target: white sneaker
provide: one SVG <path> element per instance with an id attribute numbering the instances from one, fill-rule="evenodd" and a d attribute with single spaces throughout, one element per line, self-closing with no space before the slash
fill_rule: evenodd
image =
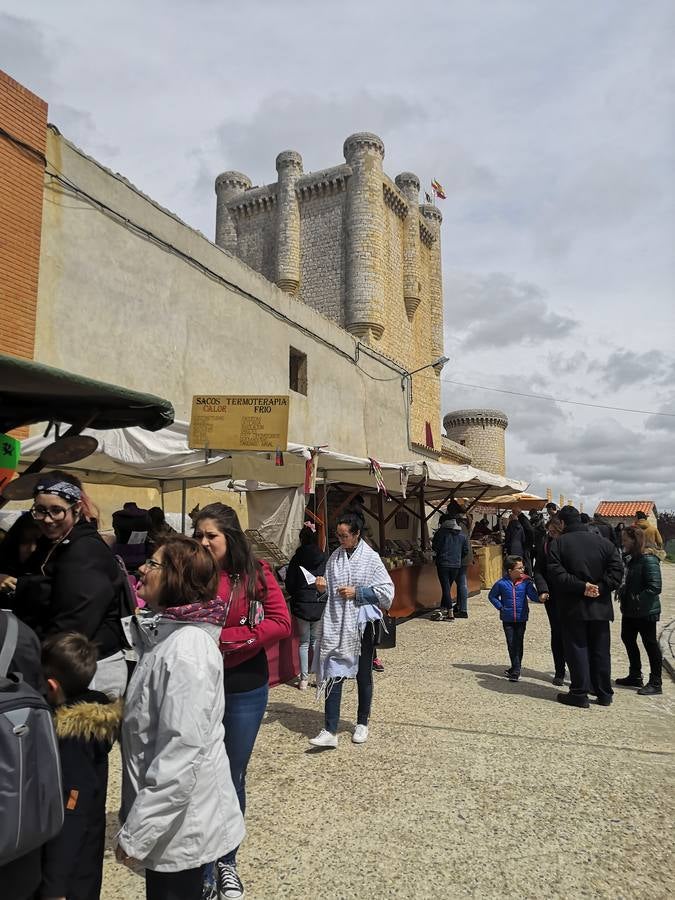
<path id="1" fill-rule="evenodd" d="M 322 729 L 316 737 L 309 740 L 310 744 L 316 747 L 325 748 L 337 748 L 338 742 L 337 734 L 333 734 L 325 729 Z"/>
<path id="2" fill-rule="evenodd" d="M 366 742 L 368 738 L 368 726 L 361 724 L 357 724 L 353 733 L 352 738 L 352 742 L 358 744 L 362 744 Z"/>

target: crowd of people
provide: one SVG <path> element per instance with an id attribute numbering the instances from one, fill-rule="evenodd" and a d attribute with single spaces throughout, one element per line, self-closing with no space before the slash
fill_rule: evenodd
<path id="1" fill-rule="evenodd" d="M 236 860 L 245 832 L 247 769 L 267 705 L 270 679 L 266 649 L 288 637 L 295 615 L 300 646 L 299 690 L 307 690 L 311 677 L 324 707 L 324 726 L 310 742 L 312 752 L 337 748 L 344 682 L 356 681 L 359 707 L 350 740 L 357 745 L 368 741 L 376 650 L 394 595 L 394 584 L 378 553 L 368 544 L 362 511 L 350 507 L 336 516 L 337 549 L 324 553 L 313 521 L 305 522 L 284 579 L 291 611 L 274 570 L 254 555 L 234 509 L 218 502 L 196 511 L 192 538 L 174 533 L 156 511 L 153 518 L 129 503 L 114 517 L 114 547 L 99 535 L 96 509 L 76 477 L 59 471 L 42 474 L 35 488 L 32 509 L 18 519 L 0 546 L 0 605 L 12 611 L 0 613 L 0 688 L 9 696 L 24 682 L 35 692 L 34 708 L 47 701 L 52 709 L 62 775 L 63 824 L 16 844 L 13 854 L 0 849 L 0 879 L 5 897 L 91 900 L 101 894 L 109 752 L 119 738 L 124 773 L 115 858 L 132 869 L 144 868 L 148 900 L 235 900 L 245 895 Z M 561 704 L 587 708 L 592 694 L 603 707 L 612 703 L 609 623 L 613 618 L 613 594 L 620 600 L 623 639 L 629 662 L 628 675 L 613 682 L 647 695 L 661 693 L 661 658 L 655 629 L 660 613 L 660 535 L 646 519 L 616 531 L 568 506 L 559 510 L 551 503 L 544 514 L 527 516 L 516 508 L 506 526 L 504 572 L 487 597 L 499 611 L 510 661 L 504 676 L 516 683 L 521 676 L 529 602 L 544 603 L 549 620 L 555 685 L 563 686 L 569 670 L 570 690 L 556 695 Z M 442 593 L 437 619 L 468 618 L 467 568 L 471 560 L 471 521 L 453 504 L 442 517 L 432 543 Z M 147 554 L 132 579 L 114 548 L 128 544 L 132 534 Z M 649 680 L 644 684 L 638 636 L 649 658 Z M 472 533 L 491 530 L 486 519 Z"/>

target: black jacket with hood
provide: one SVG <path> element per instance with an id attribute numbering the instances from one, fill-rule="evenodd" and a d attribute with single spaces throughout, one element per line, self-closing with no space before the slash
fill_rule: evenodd
<path id="1" fill-rule="evenodd" d="M 97 644 L 101 660 L 125 647 L 120 618 L 123 614 L 123 574 L 110 549 L 99 535 L 94 525 L 81 519 L 75 525 L 65 539 L 55 546 L 45 538 L 41 538 L 36 550 L 27 563 L 28 570 L 34 574 L 18 578 L 14 604 L 16 615 L 33 628 L 42 641 L 50 635 L 62 632 L 79 632 Z"/>
<path id="2" fill-rule="evenodd" d="M 83 695 L 55 709 L 55 724 L 61 763 L 65 816 L 62 831 L 43 847 L 41 897 L 66 897 L 70 900 L 86 900 L 99 896 L 101 887 L 106 820 L 106 796 L 108 780 L 108 755 L 119 733 L 122 717 L 122 699 L 112 702 L 105 694 L 87 690 Z"/>
<path id="3" fill-rule="evenodd" d="M 321 617 L 325 608 L 327 597 L 319 601 L 319 595 L 314 585 L 308 585 L 300 565 L 315 576 L 324 576 L 327 559 L 327 555 L 315 544 L 306 544 L 298 547 L 288 566 L 285 582 L 285 587 L 290 596 L 292 613 L 298 618 L 308 621 L 318 621 Z"/>

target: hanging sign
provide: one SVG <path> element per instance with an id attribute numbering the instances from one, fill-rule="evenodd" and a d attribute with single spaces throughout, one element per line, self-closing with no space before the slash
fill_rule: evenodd
<path id="1" fill-rule="evenodd" d="M 15 438 L 9 435 L 0 433 L 0 494 L 14 476 L 19 464 L 21 442 Z"/>
<path id="2" fill-rule="evenodd" d="M 190 448 L 197 449 L 207 448 L 213 450 L 285 451 L 287 447 L 289 400 L 287 395 L 262 396 L 256 395 L 194 395 L 193 399 L 188 441 Z"/>

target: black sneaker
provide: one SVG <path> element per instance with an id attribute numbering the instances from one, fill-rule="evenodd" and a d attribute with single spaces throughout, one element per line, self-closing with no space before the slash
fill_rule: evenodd
<path id="1" fill-rule="evenodd" d="M 226 863 L 219 860 L 216 865 L 217 871 L 217 883 L 220 900 L 238 900 L 244 896 L 244 887 L 237 873 L 235 865 Z"/>
<path id="2" fill-rule="evenodd" d="M 644 687 L 640 688 L 637 692 L 638 695 L 658 695 L 662 694 L 662 686 L 653 684 L 652 682 L 648 682 Z"/>
<path id="3" fill-rule="evenodd" d="M 552 684 L 555 686 L 563 686 L 564 684 L 564 675 L 555 675 L 555 676 L 552 680 Z"/>
<path id="4" fill-rule="evenodd" d="M 613 701 L 613 697 L 610 695 L 604 695 L 602 696 L 598 696 L 596 701 L 599 706 L 607 707 L 611 705 Z"/>
<path id="5" fill-rule="evenodd" d="M 468 612 L 459 610 L 454 613 L 455 618 L 463 619 L 467 619 L 468 617 Z"/>
<path id="6" fill-rule="evenodd" d="M 643 679 L 641 675 L 628 675 L 627 677 L 615 679 L 615 685 L 625 687 L 634 687 L 641 688 L 643 685 Z"/>

